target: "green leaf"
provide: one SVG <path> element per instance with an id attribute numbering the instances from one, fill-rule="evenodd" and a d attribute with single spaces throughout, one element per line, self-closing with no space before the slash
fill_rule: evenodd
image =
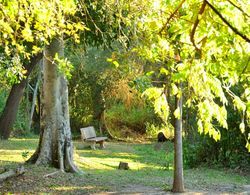
<path id="1" fill-rule="evenodd" d="M 219 141 L 221 137 L 221 135 L 219 131 L 214 130 L 212 134 L 213 138 L 215 141 Z"/>
<path id="2" fill-rule="evenodd" d="M 173 95 L 176 95 L 178 92 L 178 87 L 173 83 L 171 84 L 172 90 L 171 91 Z"/>
<path id="3" fill-rule="evenodd" d="M 116 61 L 111 62 L 114 64 L 115 68 L 118 68 L 119 67 L 119 63 Z"/>
<path id="4" fill-rule="evenodd" d="M 29 42 L 33 42 L 34 40 L 31 29 L 29 29 L 31 28 L 27 25 L 26 24 L 24 30 L 22 30 L 22 35 L 24 39 L 25 40 Z"/>
<path id="5" fill-rule="evenodd" d="M 243 111 L 243 113 L 246 109 L 246 106 L 244 102 L 237 96 L 235 96 L 233 101 L 234 103 L 234 104 L 239 111 Z"/>
<path id="6" fill-rule="evenodd" d="M 180 112 L 180 108 L 179 107 L 174 111 L 174 115 L 176 119 L 180 119 L 181 113 Z"/>
<path id="7" fill-rule="evenodd" d="M 248 141 L 247 142 L 245 147 L 249 150 L 247 151 L 250 152 L 250 145 Z"/>
<path id="8" fill-rule="evenodd" d="M 203 133 L 203 128 L 202 121 L 199 119 L 197 123 L 198 129 L 198 131 L 200 134 Z"/>
<path id="9" fill-rule="evenodd" d="M 166 68 L 162 67 L 160 70 L 160 73 L 163 74 L 168 75 L 169 73 L 169 72 Z"/>
<path id="10" fill-rule="evenodd" d="M 244 122 L 241 122 L 239 126 L 240 129 L 243 134 L 245 131 L 245 126 Z"/>

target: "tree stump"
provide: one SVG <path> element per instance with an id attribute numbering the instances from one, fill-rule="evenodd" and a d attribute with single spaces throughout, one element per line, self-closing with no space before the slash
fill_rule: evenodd
<path id="1" fill-rule="evenodd" d="M 128 163 L 124 162 L 120 162 L 119 165 L 118 169 L 123 170 L 128 170 L 129 168 Z"/>

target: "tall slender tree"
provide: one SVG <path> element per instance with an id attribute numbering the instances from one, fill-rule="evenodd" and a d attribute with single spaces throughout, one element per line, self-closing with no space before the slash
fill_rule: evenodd
<path id="1" fill-rule="evenodd" d="M 175 107 L 178 111 L 177 115 L 175 119 L 175 125 L 174 142 L 174 146 L 175 150 L 174 155 L 174 176 L 173 187 L 172 191 L 175 192 L 184 192 L 184 186 L 183 167 L 183 158 L 182 139 L 182 117 L 183 101 L 182 92 L 180 89 L 180 92 L 176 94 L 175 99 Z M 177 84 L 177 86 L 181 86 L 181 84 Z"/>

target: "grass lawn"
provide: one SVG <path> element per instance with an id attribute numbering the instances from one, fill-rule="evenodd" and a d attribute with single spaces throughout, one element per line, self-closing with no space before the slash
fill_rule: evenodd
<path id="1" fill-rule="evenodd" d="M 166 190 L 171 189 L 173 172 L 173 147 L 172 143 L 164 143 L 162 146 L 155 143 L 137 144 L 116 142 L 108 142 L 105 149 L 98 149 L 94 151 L 79 141 L 74 142 L 75 150 L 75 161 L 78 166 L 83 172 L 83 174 L 78 174 L 58 173 L 50 177 L 43 177 L 47 174 L 55 172 L 57 169 L 46 167 L 38 167 L 34 165 L 25 165 L 26 173 L 22 176 L 10 179 L 0 184 L 0 192 L 5 193 L 30 193 L 83 194 L 103 194 L 110 192 L 121 194 L 130 194 L 134 193 L 143 194 L 164 194 Z M 213 169 L 205 167 L 184 170 L 185 186 L 189 193 L 197 192 L 198 193 L 240 193 L 246 191 L 244 186 L 250 184 L 250 175 L 246 173 L 242 174 L 231 170 L 223 169 Z M 15 167 L 26 159 L 26 155 L 31 155 L 38 144 L 38 139 L 11 139 L 8 141 L 0 141 L 0 167 Z M 128 162 L 130 170 L 117 170 L 119 162 Z"/>

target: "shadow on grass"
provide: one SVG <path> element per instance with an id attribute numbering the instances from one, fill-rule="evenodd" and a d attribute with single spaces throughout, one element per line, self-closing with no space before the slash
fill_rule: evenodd
<path id="1" fill-rule="evenodd" d="M 7 150 L 33 150 L 37 147 L 38 143 L 38 139 L 10 139 L 8 140 L 0 140 L 0 151 L 2 148 L 2 150 L 6 149 Z"/>
<path id="2" fill-rule="evenodd" d="M 130 145 L 119 143 L 119 145 L 109 143 L 106 148 L 107 149 L 102 150 L 80 149 L 77 150 L 78 155 L 84 159 L 91 159 L 91 162 L 94 162 L 96 167 L 98 168 L 98 165 L 102 165 L 107 164 L 112 165 L 110 166 L 116 169 L 120 161 L 129 162 L 127 163 L 132 164 L 132 169 L 138 169 L 147 168 L 166 170 L 172 169 L 173 156 L 173 152 L 166 152 L 172 148 L 173 148 L 172 143 L 163 144 L 163 148 L 157 151 L 154 148 L 153 144 L 128 144 Z M 106 167 L 100 166 L 101 169 Z"/>
<path id="3" fill-rule="evenodd" d="M 44 175 L 58 171 L 53 168 L 30 165 L 26 165 L 27 171 L 23 176 L 11 179 L 1 185 L 0 191 L 4 193 L 10 192 L 20 194 L 26 193 L 35 194 L 39 193 L 72 194 L 90 194 L 102 192 L 120 192 L 129 185 L 148 186 L 160 188 L 167 184 L 172 186 L 172 170 L 169 169 L 173 160 L 173 154 L 172 150 L 173 146 L 169 143 L 163 144 L 159 150 L 155 150 L 154 144 L 143 144 L 107 143 L 107 148 L 103 150 L 99 150 L 81 149 L 81 143 L 76 142 L 76 151 L 75 162 L 85 173 L 82 175 L 62 173 L 49 178 L 44 178 Z M 249 179 L 226 173 L 221 170 L 212 170 L 205 167 L 200 169 L 193 169 L 185 171 L 186 185 L 190 189 L 208 189 L 212 186 L 216 187 L 224 183 L 234 183 L 238 185 L 247 184 Z M 27 150 L 33 150 L 37 147 L 38 140 L 32 139 L 16 140 L 18 139 L 4 142 L 0 142 L 1 151 L 8 152 L 0 156 L 0 166 L 9 166 L 18 164 L 17 160 L 14 155 L 21 157 L 18 151 Z M 129 162 L 130 170 L 117 170 L 120 161 Z M 13 158 L 6 160 L 9 156 L 13 156 Z"/>

